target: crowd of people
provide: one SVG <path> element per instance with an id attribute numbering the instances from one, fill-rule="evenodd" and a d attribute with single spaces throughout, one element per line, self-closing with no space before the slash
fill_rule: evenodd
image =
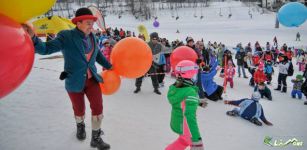
<path id="1" fill-rule="evenodd" d="M 291 80 L 293 87 L 291 94 L 292 97 L 301 99 L 303 94 L 307 97 L 307 85 L 306 81 L 307 75 L 307 52 L 301 49 L 296 49 L 289 47 L 285 44 L 279 47 L 276 36 L 273 40 L 273 46 L 268 41 L 265 48 L 261 47 L 260 42 L 256 42 L 253 48 L 249 42 L 244 48 L 240 42 L 234 49 L 228 49 L 224 44 L 210 41 L 205 45 L 203 39 L 195 42 L 192 37 L 186 37 L 185 42 L 178 40 L 170 42 L 165 38 L 159 37 L 158 33 L 154 32 L 150 34 L 150 38 L 147 43 L 152 51 L 153 57 L 152 64 L 148 72 L 141 77 L 136 79 L 134 93 L 140 93 L 142 83 L 144 76 L 151 76 L 154 93 L 161 95 L 159 88 L 163 87 L 166 72 L 172 74 L 176 79 L 175 83 L 170 86 L 167 97 L 172 107 L 171 129 L 179 135 L 183 135 L 182 126 L 184 116 L 190 128 L 191 138 L 192 142 L 191 146 L 191 150 L 203 150 L 203 146 L 201 136 L 197 124 L 196 111 L 198 106 L 207 107 L 206 99 L 214 101 L 223 100 L 222 95 L 229 81 L 231 89 L 234 87 L 234 77 L 236 73 L 236 64 L 238 77 L 248 78 L 246 71 L 247 68 L 251 75 L 249 83 L 253 88 L 253 92 L 251 98 L 245 98 L 240 100 L 234 101 L 225 100 L 224 103 L 237 106 L 239 107 L 226 113 L 231 116 L 239 116 L 259 126 L 262 126 L 261 120 L 267 125 L 274 125 L 265 118 L 263 109 L 259 101 L 260 98 L 266 98 L 272 100 L 271 90 L 267 85 L 272 84 L 272 80 L 277 80 L 276 91 L 287 93 L 288 86 L 287 81 L 288 76 L 295 76 L 295 79 Z M 35 35 L 33 29 L 27 25 L 23 25 L 24 29 L 28 32 L 32 39 L 35 48 L 35 52 L 44 55 L 62 51 L 64 58 L 64 70 L 61 74 L 60 78 L 65 80 L 65 87 L 71 101 L 77 128 L 76 137 L 79 140 L 85 140 L 86 136 L 85 125 L 84 121 L 85 115 L 84 95 L 88 97 L 92 112 L 91 120 L 92 124 L 92 135 L 90 145 L 100 150 L 110 149 L 110 145 L 101 138 L 102 132 L 101 127 L 103 116 L 103 102 L 99 82 L 103 82 L 102 77 L 97 73 L 97 69 L 95 65 L 96 60 L 105 69 L 112 70 L 112 65 L 110 62 L 110 57 L 112 49 L 117 42 L 127 37 L 136 37 L 135 33 L 121 29 L 113 29 L 109 28 L 103 31 L 92 32 L 94 23 L 97 19 L 88 8 L 81 8 L 76 11 L 75 17 L 71 21 L 77 25 L 75 29 L 62 31 L 53 39 L 44 42 Z M 172 51 L 178 47 L 183 45 L 187 46 L 194 50 L 197 55 L 196 62 L 179 62 L 175 70 L 171 70 L 170 57 Z M 218 85 L 213 78 L 219 73 L 220 77 L 224 78 L 224 85 Z M 278 67 L 278 79 L 273 79 L 272 73 L 275 73 L 274 67 Z M 184 115 L 181 106 L 184 101 L 186 108 Z M 300 70 L 296 73 L 293 66 L 297 64 Z M 145 40 L 145 35 L 138 34 L 138 38 Z M 293 57 L 297 57 L 297 63 L 294 63 Z M 233 63 L 235 58 L 238 63 Z"/>
<path id="2" fill-rule="evenodd" d="M 159 50 L 153 50 L 154 52 L 153 68 L 148 73 L 151 77 L 155 89 L 155 93 L 160 94 L 158 87 L 164 87 L 164 82 L 165 74 L 170 73 L 174 76 L 173 72 L 171 72 L 170 57 L 172 51 L 180 46 L 187 46 L 191 48 L 196 52 L 198 59 L 196 62 L 200 68 L 197 85 L 201 90 L 199 92 L 199 97 L 202 98 L 208 97 L 212 100 L 222 99 L 220 93 L 224 93 L 221 89 L 226 87 L 228 82 L 231 88 L 235 87 L 233 79 L 236 74 L 240 77 L 248 78 L 247 70 L 250 74 L 249 85 L 253 87 L 255 91 L 260 91 L 265 90 L 269 101 L 273 99 L 269 88 L 267 85 L 271 85 L 274 79 L 272 77 L 274 73 L 278 73 L 277 83 L 275 90 L 286 93 L 288 88 L 287 78 L 293 76 L 294 72 L 293 65 L 298 65 L 299 70 L 295 73 L 299 76 L 301 75 L 306 78 L 305 68 L 307 63 L 307 52 L 302 49 L 290 47 L 285 43 L 280 47 L 276 37 L 273 38 L 272 44 L 268 41 L 263 48 L 257 40 L 253 47 L 250 41 L 245 47 L 240 43 L 231 49 L 226 47 L 224 44 L 215 42 L 211 43 L 210 40 L 206 45 L 203 39 L 195 42 L 192 37 L 187 37 L 185 41 L 176 40 L 171 42 L 167 39 L 156 36 L 153 39 L 151 35 L 150 42 L 158 43 Z M 102 51 L 108 59 L 111 52 L 111 47 L 122 38 L 134 36 L 135 38 L 135 33 L 131 34 L 131 31 L 127 31 L 109 28 L 106 30 L 95 34 L 100 37 L 101 47 Z M 215 60 L 217 60 L 217 65 L 221 67 L 219 74 L 220 77 L 225 78 L 224 84 L 218 86 L 213 80 L 213 77 Z M 140 86 L 136 84 L 135 94 L 140 91 Z M 140 34 L 137 36 L 145 41 L 145 36 Z M 217 96 L 209 97 L 214 92 L 218 92 Z M 296 63 L 292 60 L 296 56 Z M 152 49 L 154 45 L 150 44 Z M 201 73 L 204 77 L 199 76 Z M 208 77 L 212 79 L 208 81 Z"/>

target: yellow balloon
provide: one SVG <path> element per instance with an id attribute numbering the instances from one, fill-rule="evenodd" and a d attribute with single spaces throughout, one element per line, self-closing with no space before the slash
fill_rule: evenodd
<path id="1" fill-rule="evenodd" d="M 53 5 L 55 4 L 56 0 L 0 0 L 0 13 L 1 13 L 11 18 L 20 23 L 23 23 L 32 18 L 36 16 L 41 15 L 45 13 L 50 10 Z"/>

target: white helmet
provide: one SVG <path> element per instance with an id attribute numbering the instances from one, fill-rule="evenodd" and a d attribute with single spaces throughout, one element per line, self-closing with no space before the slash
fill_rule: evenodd
<path id="1" fill-rule="evenodd" d="M 254 92 L 252 95 L 252 99 L 256 101 L 259 101 L 261 97 L 260 93 L 258 92 Z"/>

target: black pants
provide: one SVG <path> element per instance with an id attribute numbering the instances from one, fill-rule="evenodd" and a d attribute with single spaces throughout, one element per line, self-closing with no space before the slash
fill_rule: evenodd
<path id="1" fill-rule="evenodd" d="M 287 84 L 286 80 L 287 78 L 287 74 L 283 74 L 279 73 L 278 78 L 278 89 L 281 89 L 282 85 L 283 85 L 282 91 L 286 92 L 287 90 Z"/>
<path id="2" fill-rule="evenodd" d="M 272 96 L 271 93 L 267 92 L 264 90 L 259 90 L 260 95 L 261 93 L 261 98 L 265 97 L 269 100 L 272 100 Z"/>
<path id="3" fill-rule="evenodd" d="M 157 75 L 150 75 L 152 82 L 152 86 L 153 84 L 154 89 L 158 89 L 159 85 L 157 77 Z M 141 87 L 144 76 L 137 78 L 135 84 L 137 88 L 140 88 Z M 156 68 L 153 67 L 155 66 L 151 66 L 151 67 L 148 72 L 148 74 L 155 74 L 156 72 Z"/>
<path id="4" fill-rule="evenodd" d="M 157 75 L 158 83 L 162 83 L 164 80 L 165 76 L 164 72 L 165 73 L 164 65 L 159 65 L 159 67 L 157 69 L 157 73 L 162 73 Z"/>
<path id="5" fill-rule="evenodd" d="M 255 73 L 255 69 L 249 68 L 248 70 L 252 76 L 251 77 L 249 85 L 254 86 L 255 85 L 253 75 Z"/>
<path id="6" fill-rule="evenodd" d="M 221 99 L 221 96 L 223 93 L 224 88 L 223 87 L 218 85 L 218 86 L 215 92 L 213 93 L 209 96 L 205 93 L 205 96 L 209 99 L 213 101 L 217 101 L 217 100 Z"/>
<path id="7" fill-rule="evenodd" d="M 268 80 L 268 83 L 271 83 L 272 79 L 272 73 L 267 73 L 266 76 Z"/>
<path id="8" fill-rule="evenodd" d="M 202 98 L 200 99 L 205 98 L 205 94 L 202 87 L 201 74 L 201 69 L 198 70 L 197 79 L 197 83 L 196 84 L 199 89 L 198 94 L 199 94 L 199 98 Z"/>

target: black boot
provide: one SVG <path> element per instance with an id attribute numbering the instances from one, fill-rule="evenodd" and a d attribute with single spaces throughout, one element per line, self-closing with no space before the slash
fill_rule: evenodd
<path id="1" fill-rule="evenodd" d="M 285 93 L 287 92 L 287 87 L 284 86 L 282 89 L 282 92 Z"/>
<path id="2" fill-rule="evenodd" d="M 233 111 L 227 111 L 226 114 L 230 116 L 239 116 L 239 114 L 235 111 L 231 110 Z"/>
<path id="3" fill-rule="evenodd" d="M 161 92 L 156 88 L 154 91 L 154 93 L 159 94 L 157 95 L 161 95 Z"/>
<path id="4" fill-rule="evenodd" d="M 136 93 L 140 92 L 141 89 L 139 88 L 141 87 L 137 87 L 135 91 L 133 92 Z"/>
<path id="5" fill-rule="evenodd" d="M 281 89 L 281 85 L 277 85 L 279 86 L 275 89 L 274 90 L 280 91 Z"/>
<path id="6" fill-rule="evenodd" d="M 257 118 L 253 118 L 249 121 L 251 122 L 258 126 L 262 126 L 262 124 Z"/>
<path id="7" fill-rule="evenodd" d="M 76 136 L 78 140 L 84 140 L 86 137 L 85 126 L 84 122 L 80 122 L 82 123 L 77 123 L 77 131 Z"/>
<path id="8" fill-rule="evenodd" d="M 100 136 L 102 135 L 100 134 L 103 134 L 100 128 L 99 130 L 95 131 L 96 130 L 92 130 L 92 135 L 91 144 L 90 142 L 91 147 L 97 148 L 99 150 L 108 150 L 110 149 L 110 145 L 104 142 Z"/>

